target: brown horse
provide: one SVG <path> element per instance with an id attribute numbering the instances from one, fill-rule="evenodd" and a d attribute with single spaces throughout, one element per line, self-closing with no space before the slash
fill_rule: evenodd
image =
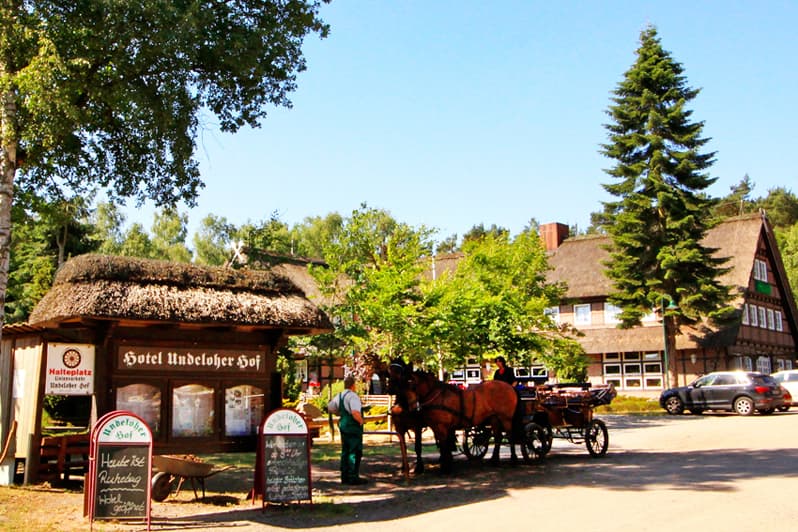
<path id="1" fill-rule="evenodd" d="M 453 449 L 456 430 L 490 424 L 495 442 L 491 462 L 498 463 L 503 432 L 507 434 L 510 442 L 512 460 L 516 462 L 515 437 L 513 423 L 518 397 L 511 385 L 501 381 L 488 381 L 465 390 L 442 382 L 429 373 L 417 370 L 409 378 L 404 389 L 404 394 L 410 408 L 421 413 L 424 423 L 431 428 L 439 444 L 441 469 L 445 472 L 451 471 Z"/>
<path id="2" fill-rule="evenodd" d="M 416 456 L 416 460 L 414 474 L 421 474 L 425 471 L 422 456 L 422 433 L 424 425 L 421 413 L 411 410 L 408 406 L 405 394 L 403 392 L 403 383 L 407 383 L 407 377 L 412 371 L 411 367 L 406 364 L 400 359 L 396 359 L 389 365 L 389 393 L 396 395 L 397 400 L 390 413 L 394 427 L 399 436 L 399 441 L 402 453 L 406 455 L 406 434 L 413 431 L 415 439 L 414 449 Z M 406 470 L 406 464 L 403 464 L 403 473 L 406 477 L 410 471 Z"/>

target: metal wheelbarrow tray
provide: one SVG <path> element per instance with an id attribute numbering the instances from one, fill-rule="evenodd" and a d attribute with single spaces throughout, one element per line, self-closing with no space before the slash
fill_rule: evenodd
<path id="1" fill-rule="evenodd" d="M 221 472 L 234 468 L 234 466 L 225 466 L 217 469 L 213 464 L 204 462 L 190 455 L 152 455 L 153 472 L 151 498 L 159 503 L 167 498 L 172 489 L 172 484 L 177 480 L 175 495 L 176 497 L 179 493 L 185 480 L 190 480 L 196 500 L 198 499 L 197 484 L 201 487 L 203 499 L 205 496 L 205 479 Z"/>

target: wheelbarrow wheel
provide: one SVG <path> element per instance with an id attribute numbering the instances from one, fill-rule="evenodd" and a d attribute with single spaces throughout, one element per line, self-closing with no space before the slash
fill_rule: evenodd
<path id="1" fill-rule="evenodd" d="M 171 491 L 172 475 L 167 472 L 157 472 L 152 478 L 151 485 L 151 498 L 158 502 L 162 502 L 167 498 Z"/>

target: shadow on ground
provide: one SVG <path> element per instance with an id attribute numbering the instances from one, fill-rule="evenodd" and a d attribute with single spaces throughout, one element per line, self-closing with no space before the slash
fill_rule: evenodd
<path id="1" fill-rule="evenodd" d="M 798 477 L 794 464 L 798 461 L 798 449 L 791 448 L 756 451 L 745 449 L 725 449 L 721 451 L 662 451 L 612 450 L 602 458 L 591 458 L 584 446 L 555 441 L 555 446 L 547 457 L 538 463 L 513 465 L 506 459 L 498 466 L 491 466 L 486 462 L 471 462 L 459 455 L 455 461 L 455 473 L 445 476 L 439 473 L 434 452 L 425 454 L 429 472 L 405 482 L 398 472 L 397 457 L 369 457 L 363 468 L 371 483 L 364 486 L 340 486 L 334 462 L 313 469 L 314 504 L 304 503 L 283 506 L 269 505 L 264 509 L 259 502 L 254 506 L 241 505 L 224 511 L 215 511 L 185 519 L 154 520 L 160 529 L 198 529 L 219 526 L 243 527 L 259 523 L 289 529 L 308 529 L 356 523 L 378 523 L 504 497 L 512 490 L 586 488 L 600 490 L 631 491 L 653 490 L 732 491 L 738 480 Z M 668 424 L 671 418 L 660 416 L 612 416 L 604 418 L 611 430 L 631 429 Z M 229 485 L 251 486 L 251 476 L 244 481 L 228 478 Z M 241 475 L 241 470 L 228 474 Z"/>

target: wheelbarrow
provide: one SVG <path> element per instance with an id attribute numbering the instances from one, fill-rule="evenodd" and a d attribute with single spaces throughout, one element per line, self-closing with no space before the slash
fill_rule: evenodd
<path id="1" fill-rule="evenodd" d="M 151 498 L 159 503 L 167 498 L 172 491 L 172 487 L 176 484 L 175 495 L 176 497 L 186 480 L 190 480 L 196 501 L 198 497 L 197 486 L 201 488 L 203 498 L 205 498 L 205 479 L 227 470 L 234 468 L 234 466 L 226 466 L 217 468 L 212 464 L 201 461 L 189 455 L 153 455 L 152 459 L 153 469 Z"/>

